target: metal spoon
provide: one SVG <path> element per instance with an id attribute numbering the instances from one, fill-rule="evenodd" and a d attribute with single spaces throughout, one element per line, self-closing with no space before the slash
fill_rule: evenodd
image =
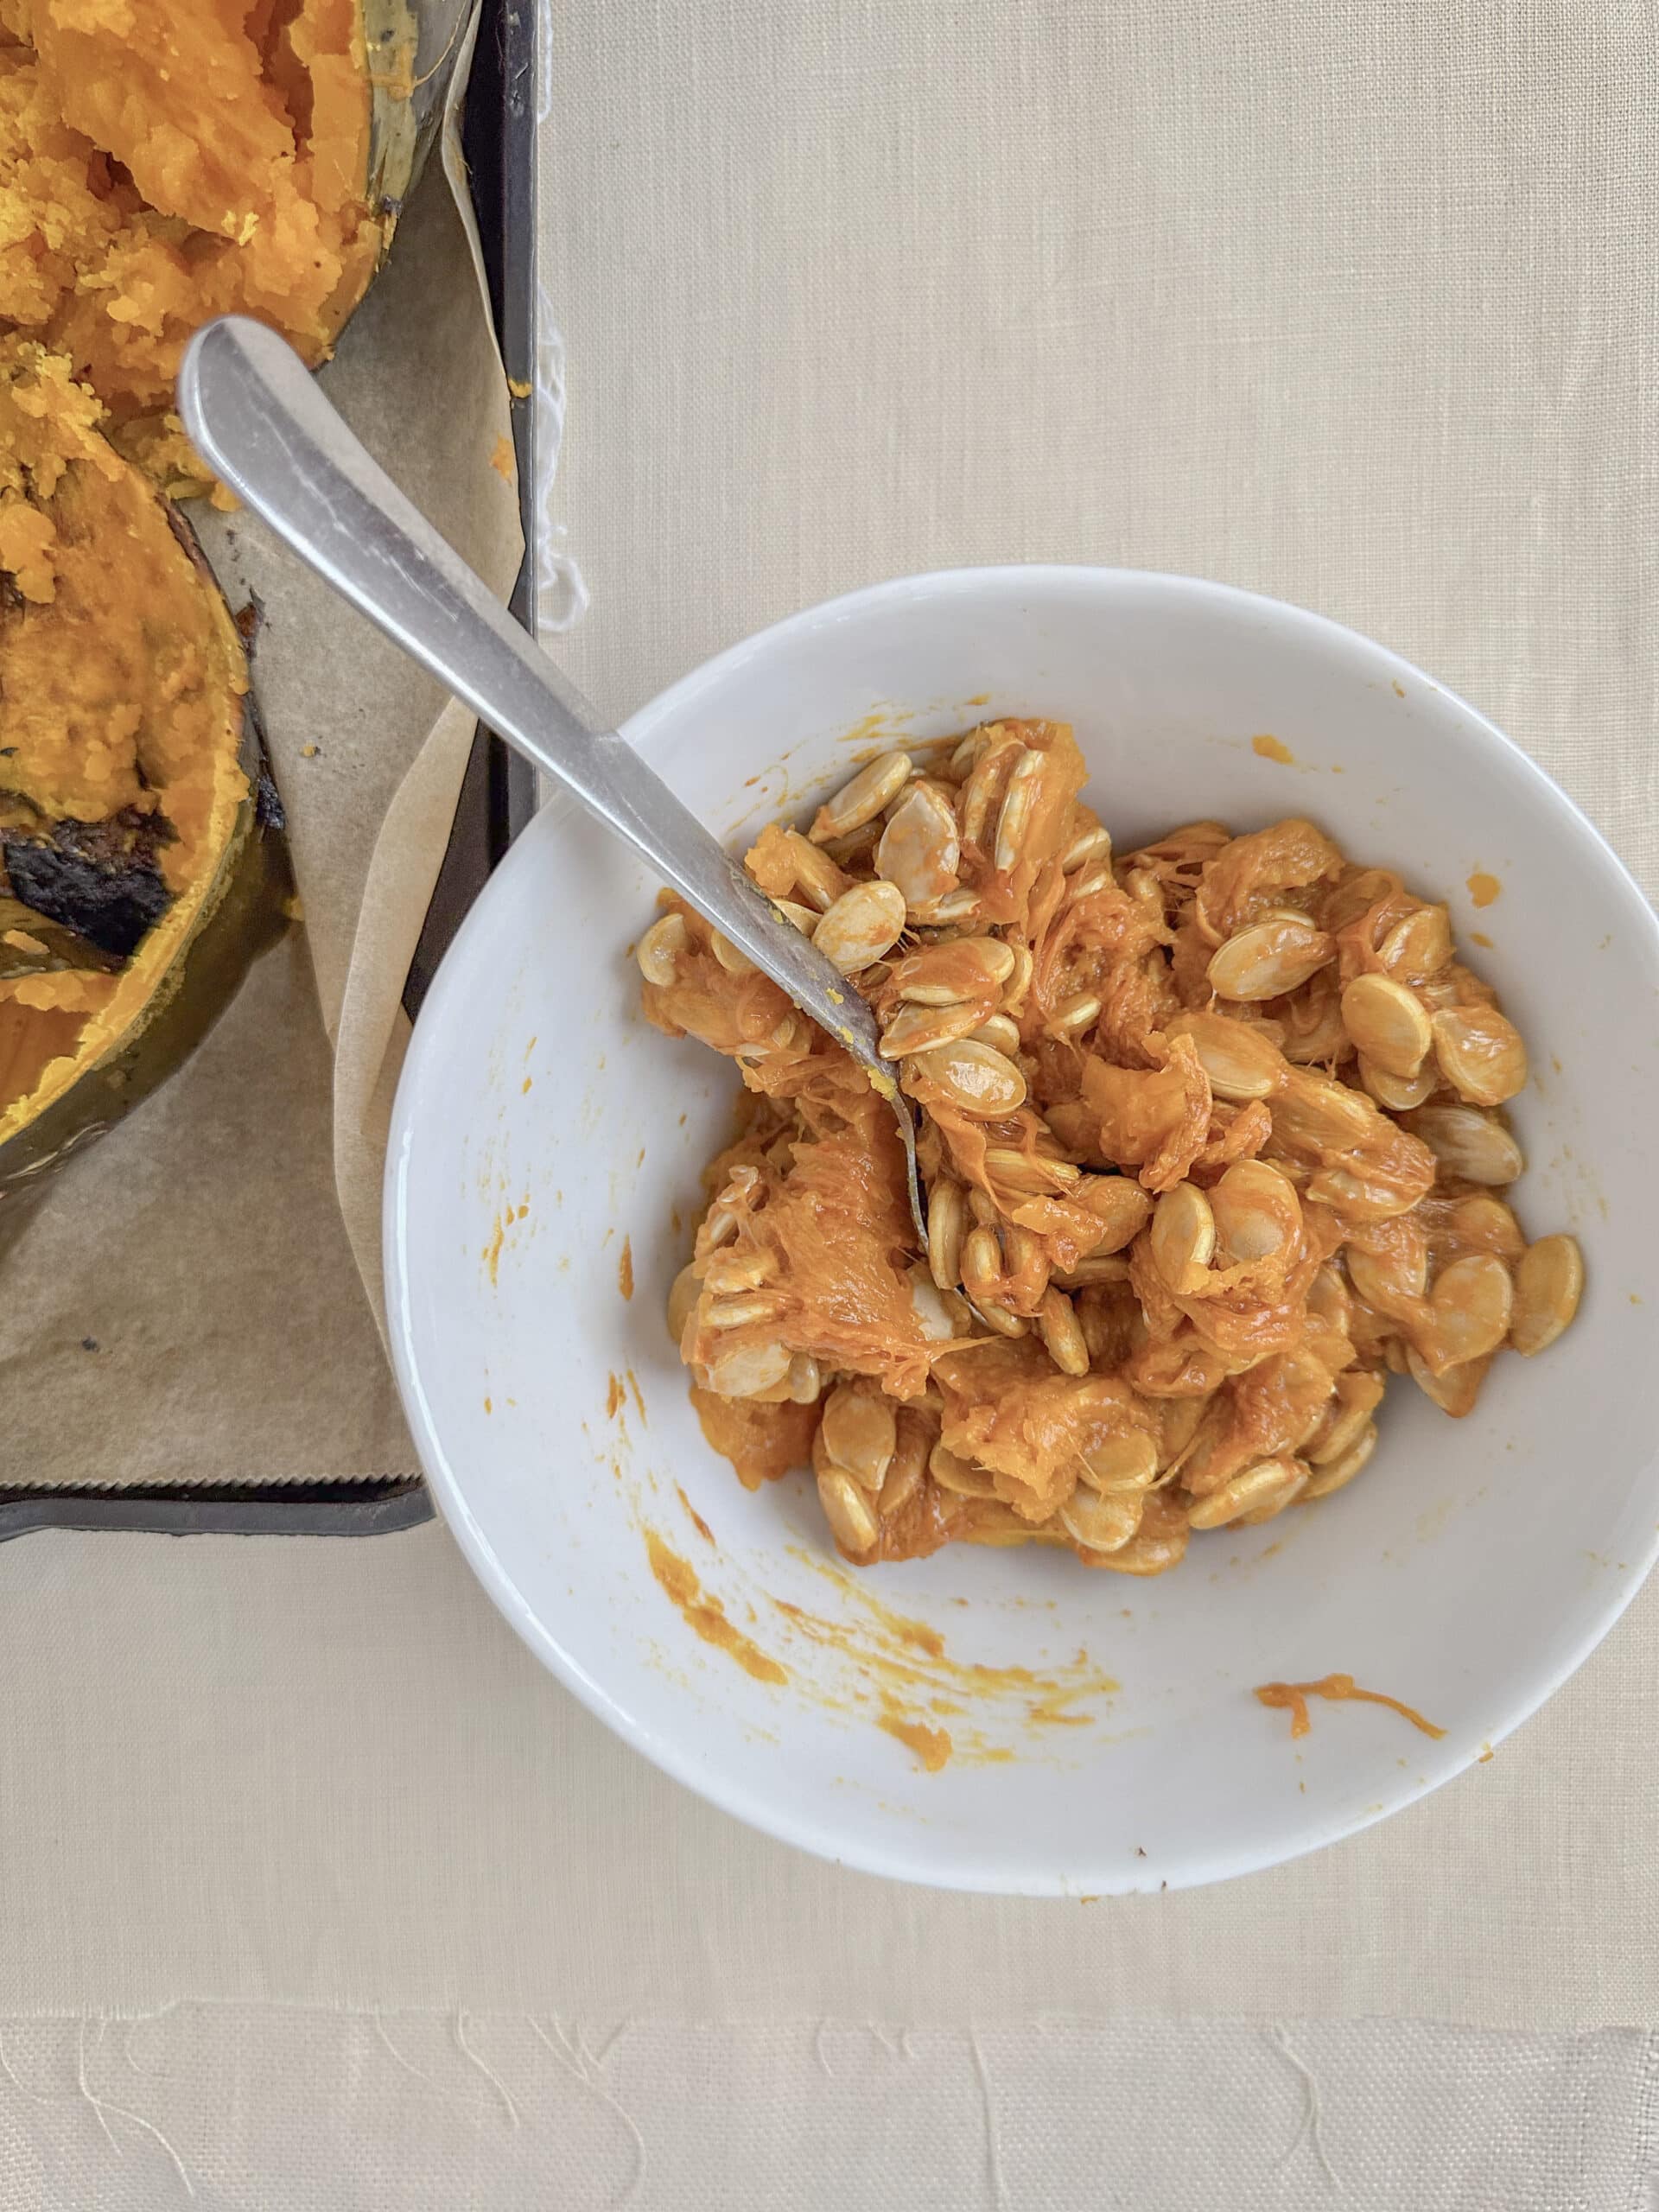
<path id="1" fill-rule="evenodd" d="M 195 448 L 215 472 L 300 557 L 535 765 L 562 783 L 854 1057 L 893 1108 L 904 1149 L 910 1209 L 925 1251 L 927 1225 L 911 1109 L 878 1046 L 874 1014 L 837 969 L 768 903 L 737 863 L 622 738 L 602 720 L 369 455 L 330 404 L 296 354 L 273 332 L 247 318 L 226 317 L 205 325 L 187 346 L 177 385 L 179 409 Z"/>

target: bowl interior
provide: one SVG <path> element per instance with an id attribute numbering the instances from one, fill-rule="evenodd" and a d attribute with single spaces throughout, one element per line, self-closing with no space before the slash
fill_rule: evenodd
<path id="1" fill-rule="evenodd" d="M 1538 1360 L 1502 1359 L 1474 1415 L 1451 1423 L 1402 1381 L 1389 1389 L 1376 1458 L 1349 1490 L 1264 1527 L 1197 1538 L 1182 1568 L 1153 1582 L 1082 1569 L 1067 1554 L 968 1549 L 860 1575 L 836 1560 L 804 1478 L 747 1494 L 702 1440 L 662 1316 L 669 1283 L 687 1256 L 702 1166 L 727 1135 L 735 1085 L 728 1065 L 643 1023 L 630 948 L 654 906 L 648 873 L 563 801 L 546 809 L 496 874 L 446 962 L 419 1023 L 397 1107 L 388 1179 L 387 1261 L 397 1362 L 418 1444 L 442 1504 L 499 1604 L 575 1692 L 653 1758 L 732 1811 L 817 1851 L 868 1868 L 957 1886 L 1094 1893 L 1198 1882 L 1275 1861 L 1366 1824 L 1450 1776 L 1525 1717 L 1604 1633 L 1650 1563 L 1659 1510 L 1659 1365 L 1649 1354 L 1659 1225 L 1639 1135 L 1656 1078 L 1656 930 L 1645 902 L 1568 802 L 1476 714 L 1381 648 L 1297 611 L 1211 586 L 1117 571 L 974 571 L 886 586 L 797 618 L 709 664 L 636 717 L 626 734 L 705 820 L 734 841 L 848 772 L 861 747 L 944 734 L 1001 711 L 1071 720 L 1093 772 L 1090 794 L 1120 847 L 1202 814 L 1245 828 L 1295 812 L 1450 905 L 1462 949 L 1496 984 L 1529 1044 L 1535 1078 L 1513 1112 L 1530 1165 L 1513 1198 L 1530 1235 L 1570 1228 L 1584 1244 L 1589 1286 L 1577 1327 Z M 1446 1731 L 1433 1741 L 1379 1707 L 1318 1707 L 1306 1740 L 1251 1697 L 1252 1685 L 1339 1671 L 1416 1707 Z M 1465 881 L 1478 870 L 1503 887 L 1477 910 Z"/>

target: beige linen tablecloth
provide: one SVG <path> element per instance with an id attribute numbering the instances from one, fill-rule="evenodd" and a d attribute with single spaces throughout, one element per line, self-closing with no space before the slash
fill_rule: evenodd
<path id="1" fill-rule="evenodd" d="M 555 2171 L 570 2203 L 1228 2204 L 1643 2205 L 1650 2202 L 1655 2050 L 1643 2030 L 1659 2012 L 1655 1896 L 1659 1599 L 1644 1597 L 1576 1680 L 1491 1763 L 1379 1829 L 1299 1865 L 1204 1893 L 1088 1906 L 960 1899 L 882 1886 L 753 1837 L 661 1779 L 539 1674 L 434 1528 L 362 1545 L 51 1538 L 0 1552 L 0 2011 L 53 2017 L 1 2033 L 0 2120 L 48 2177 L 92 2172 L 183 2193 L 148 2120 L 207 2201 L 251 2202 L 235 2159 L 262 2159 L 269 2201 L 424 2201 L 526 2202 Z M 1587 807 L 1651 891 L 1659 886 L 1654 660 L 1657 27 L 1648 8 L 1294 0 L 933 4 L 931 0 L 567 0 L 546 10 L 541 286 L 563 334 L 565 442 L 540 549 L 550 603 L 589 608 L 559 647 L 583 688 L 619 715 L 714 650 L 804 601 L 897 571 L 967 560 L 1097 560 L 1188 570 L 1286 595 L 1378 635 L 1491 714 Z M 306 2150 L 352 2135 L 368 2164 L 321 2195 L 271 2113 L 306 2114 Z M 143 2083 L 103 2016 L 171 2008 L 147 2057 L 170 2086 Z"/>

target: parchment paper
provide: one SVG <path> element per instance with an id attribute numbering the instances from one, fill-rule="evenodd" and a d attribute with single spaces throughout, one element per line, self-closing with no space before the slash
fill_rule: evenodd
<path id="1" fill-rule="evenodd" d="M 412 1471 L 415 1459 L 335 1197 L 329 1039 L 349 1071 L 340 1121 L 359 1231 L 378 1284 L 378 1160 L 357 1129 L 388 1108 L 403 1029 L 398 996 L 442 852 L 472 732 L 470 718 L 241 514 L 223 519 L 193 514 L 233 607 L 253 593 L 264 612 L 254 650 L 255 680 L 289 827 L 305 928 L 263 960 L 208 1042 L 162 1092 L 67 1168 L 7 1256 L 0 1299 L 0 1484 L 60 1485 L 337 1480 Z M 391 474 L 493 585 L 505 594 L 520 558 L 515 493 L 491 462 L 510 426 L 501 370 L 458 194 L 464 194 L 452 103 L 442 161 L 433 157 L 401 221 L 389 260 L 322 374 L 331 397 Z M 416 758 L 422 772 L 396 820 L 405 830 L 376 861 L 381 889 L 371 924 L 359 930 L 364 889 L 383 819 Z"/>

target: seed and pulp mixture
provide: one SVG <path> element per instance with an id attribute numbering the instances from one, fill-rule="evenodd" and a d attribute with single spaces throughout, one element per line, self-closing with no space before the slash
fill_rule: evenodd
<path id="1" fill-rule="evenodd" d="M 1368 1464 L 1389 1376 L 1407 1377 L 1451 1417 L 1468 1414 L 1498 1351 L 1540 1352 L 1573 1319 L 1584 1269 L 1571 1236 L 1529 1241 L 1502 1195 L 1524 1163 L 1501 1109 L 1527 1082 L 1525 1046 L 1486 985 L 1456 957 L 1446 906 L 1414 895 L 1394 872 L 1351 861 L 1312 822 L 1293 818 L 1243 835 L 1204 819 L 1121 856 L 1081 794 L 1086 772 L 1067 725 L 1002 719 L 938 746 L 874 760 L 802 830 L 769 825 L 747 855 L 750 876 L 868 1001 L 918 1118 L 930 1233 L 918 1251 L 890 1109 L 839 1047 L 685 904 L 671 897 L 637 947 L 648 1019 L 733 1058 L 746 1085 L 741 1133 L 708 1169 L 709 1204 L 669 1313 L 706 1435 L 750 1487 L 810 1464 L 837 1547 L 859 1563 L 923 1556 L 949 1541 L 1064 1545 L 1086 1564 L 1147 1576 L 1178 1564 L 1193 1532 L 1257 1522 L 1340 1489 Z"/>

